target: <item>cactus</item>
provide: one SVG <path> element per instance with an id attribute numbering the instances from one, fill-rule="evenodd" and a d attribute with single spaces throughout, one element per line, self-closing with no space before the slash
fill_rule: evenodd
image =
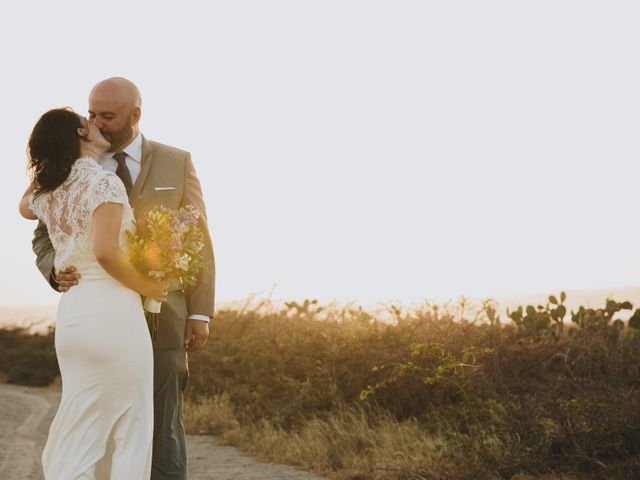
<path id="1" fill-rule="evenodd" d="M 556 296 L 550 294 L 546 306 L 539 305 L 536 307 L 529 305 L 524 309 L 520 305 L 516 310 L 512 312 L 507 309 L 508 315 L 518 328 L 530 333 L 545 331 L 550 331 L 553 333 L 562 333 L 564 329 L 564 325 L 563 321 L 567 311 L 564 302 L 566 299 L 566 292 L 561 292 L 559 302 Z"/>

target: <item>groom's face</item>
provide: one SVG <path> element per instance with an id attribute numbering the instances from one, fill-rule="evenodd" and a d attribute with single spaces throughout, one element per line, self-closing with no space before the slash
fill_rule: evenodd
<path id="1" fill-rule="evenodd" d="M 89 119 L 94 122 L 102 134 L 111 144 L 110 151 L 118 151 L 122 149 L 132 141 L 137 132 L 137 120 L 139 116 L 138 108 L 119 101 L 117 98 L 109 98 L 109 96 L 92 94 L 89 99 Z"/>

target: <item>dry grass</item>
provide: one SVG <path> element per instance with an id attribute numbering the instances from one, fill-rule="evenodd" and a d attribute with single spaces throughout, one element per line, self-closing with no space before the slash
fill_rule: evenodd
<path id="1" fill-rule="evenodd" d="M 202 397 L 194 399 L 189 397 L 185 400 L 183 421 L 186 431 L 192 434 L 208 434 L 219 435 L 223 433 L 237 429 L 240 425 L 235 416 L 228 394 L 223 394 L 210 397 Z"/>
<path id="2" fill-rule="evenodd" d="M 445 478 L 438 471 L 442 466 L 443 439 L 425 432 L 414 419 L 399 422 L 387 415 L 381 415 L 372 422 L 370 415 L 352 410 L 324 419 L 311 419 L 296 431 L 287 432 L 264 421 L 247 430 L 241 440 L 241 445 L 264 459 L 298 465 L 320 472 L 334 472 L 334 478 L 366 478 L 379 479 L 427 475 L 431 478 Z"/>

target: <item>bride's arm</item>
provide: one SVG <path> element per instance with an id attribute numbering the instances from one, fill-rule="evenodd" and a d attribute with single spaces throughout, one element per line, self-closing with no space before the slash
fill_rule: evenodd
<path id="1" fill-rule="evenodd" d="M 27 219 L 34 220 L 38 219 L 32 210 L 29 204 L 29 200 L 35 189 L 34 183 L 31 183 L 23 195 L 20 201 L 19 206 L 19 211 L 22 216 Z"/>
<path id="2" fill-rule="evenodd" d="M 119 240 L 123 208 L 122 204 L 114 203 L 103 203 L 95 209 L 93 216 L 93 226 L 91 236 L 92 248 L 97 260 L 107 273 L 129 288 L 145 296 L 165 301 L 168 282 L 159 282 L 144 276 L 134 267 L 119 246 Z"/>

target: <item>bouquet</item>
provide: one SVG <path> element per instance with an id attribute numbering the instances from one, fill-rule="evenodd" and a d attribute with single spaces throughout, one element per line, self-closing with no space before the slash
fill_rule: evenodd
<path id="1" fill-rule="evenodd" d="M 128 247 L 128 256 L 133 265 L 144 274 L 158 280 L 179 279 L 184 286 L 190 286 L 196 284 L 196 276 L 205 265 L 202 258 L 201 251 L 204 246 L 202 232 L 198 225 L 199 211 L 191 204 L 176 210 L 160 205 L 153 208 L 145 215 L 143 225 L 137 225 L 137 233 L 127 231 Z M 146 298 L 144 305 L 145 315 L 152 338 L 156 338 L 159 316 L 161 309 L 161 303 L 151 298 Z"/>

